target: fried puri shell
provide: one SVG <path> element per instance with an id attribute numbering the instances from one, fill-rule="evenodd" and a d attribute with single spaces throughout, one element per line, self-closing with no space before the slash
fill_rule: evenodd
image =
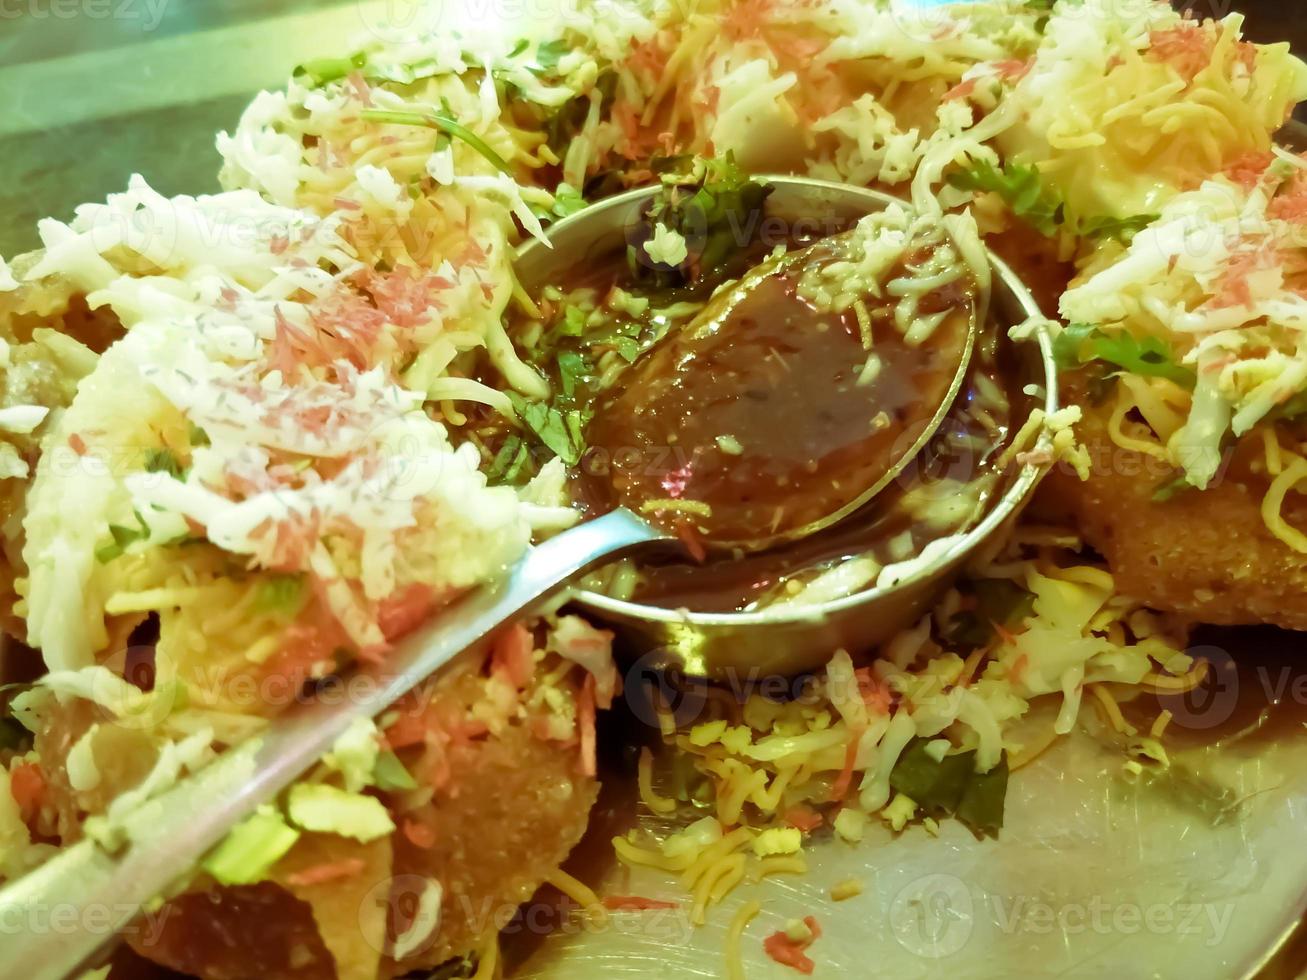
<path id="1" fill-rule="evenodd" d="M 1223 625 L 1271 624 L 1295 630 L 1307 629 L 1307 556 L 1294 551 L 1269 531 L 1260 511 L 1271 477 L 1265 472 L 1262 434 L 1256 429 L 1233 446 L 1211 486 L 1204 490 L 1185 489 L 1164 500 L 1153 499 L 1160 485 L 1179 474 L 1161 472 L 1153 459 L 1119 447 L 1108 434 L 1109 403 L 1095 404 L 1083 378 L 1073 378 L 1064 385 L 1064 403 L 1081 405 L 1084 415 L 1075 432 L 1091 454 L 1091 474 L 1083 483 L 1063 465 L 1054 469 L 1041 488 L 1034 512 L 1048 518 L 1069 517 L 1090 545 L 1105 557 L 1120 590 L 1160 610 L 1177 613 L 1196 622 Z M 1291 525 L 1307 529 L 1307 497 L 1291 492 L 1285 499 L 1282 515 Z"/>

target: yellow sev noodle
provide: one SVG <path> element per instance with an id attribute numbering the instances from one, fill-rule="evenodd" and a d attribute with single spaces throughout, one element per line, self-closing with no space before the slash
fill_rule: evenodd
<path id="1" fill-rule="evenodd" d="M 638 788 L 641 801 L 654 813 L 661 814 L 669 814 L 675 811 L 677 805 L 675 800 L 658 795 L 653 787 L 652 773 L 653 769 L 653 758 L 651 750 L 646 746 L 641 749 L 638 767 Z"/>
<path id="2" fill-rule="evenodd" d="M 1307 553 L 1307 535 L 1291 525 L 1284 519 L 1282 511 L 1285 496 L 1307 477 L 1307 459 L 1299 457 L 1295 459 L 1273 479 L 1262 501 L 1261 511 L 1264 522 L 1273 535 L 1289 547 L 1300 553 Z"/>
<path id="3" fill-rule="evenodd" d="M 472 980 L 495 980 L 500 975 L 499 962 L 499 935 L 495 932 L 489 938 L 479 955 L 476 972 L 472 975 Z"/>
<path id="4" fill-rule="evenodd" d="M 1209 669 L 1209 663 L 1205 660 L 1199 660 L 1190 672 L 1178 677 L 1170 676 L 1153 671 L 1143 677 L 1140 683 L 1141 687 L 1162 693 L 1185 693 L 1195 688 L 1203 681 Z"/>
<path id="5" fill-rule="evenodd" d="M 761 906 L 757 901 L 749 901 L 740 907 L 733 918 L 728 929 L 724 943 L 725 973 L 726 980 L 745 980 L 741 947 L 742 936 L 751 921 L 760 912 Z"/>
<path id="6" fill-rule="evenodd" d="M 1129 735 L 1137 734 L 1137 730 L 1125 720 L 1114 697 L 1104 684 L 1095 684 L 1090 686 L 1091 691 L 1110 723 L 1117 732 Z"/>
<path id="7" fill-rule="evenodd" d="M 584 914 L 596 923 L 607 920 L 607 911 L 594 891 L 582 882 L 560 869 L 556 869 L 547 879 L 548 883 L 573 901 L 582 908 Z"/>

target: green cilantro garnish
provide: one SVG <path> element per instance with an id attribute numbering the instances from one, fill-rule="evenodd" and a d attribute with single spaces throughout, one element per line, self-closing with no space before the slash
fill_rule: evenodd
<path id="1" fill-rule="evenodd" d="M 543 445 L 569 465 L 575 465 L 580 459 L 585 447 L 583 436 L 584 425 L 588 418 L 583 418 L 581 409 L 561 410 L 545 402 L 531 402 L 516 393 L 509 392 L 509 396 L 521 422 L 530 430 Z"/>
<path id="2" fill-rule="evenodd" d="M 997 193 L 1013 212 L 1045 236 L 1053 236 L 1067 221 L 1064 202 L 1058 192 L 1044 183 L 1037 168 L 1011 162 L 999 168 L 986 160 L 978 160 L 969 169 L 953 172 L 948 179 L 949 184 L 963 190 Z M 1142 214 L 1120 218 L 1104 216 L 1083 219 L 1071 225 L 1071 230 L 1080 237 L 1097 238 L 1109 237 L 1128 242 L 1130 238 L 1157 218 L 1157 214 Z"/>
<path id="3" fill-rule="evenodd" d="M 295 67 L 292 74 L 294 78 L 306 81 L 314 87 L 319 87 L 344 78 L 356 71 L 363 71 L 368 65 L 367 55 L 363 52 L 358 52 L 349 57 L 320 59 L 307 62 Z"/>
<path id="4" fill-rule="evenodd" d="M 563 395 L 568 399 L 573 399 L 576 395 L 579 384 L 589 372 L 589 366 L 584 358 L 579 352 L 572 350 L 563 350 L 557 356 L 560 383 Z"/>
<path id="5" fill-rule="evenodd" d="M 1036 168 L 1011 163 L 1001 169 L 984 159 L 975 162 L 971 168 L 953 173 L 947 178 L 950 184 L 958 189 L 997 193 L 1016 215 L 1046 236 L 1054 235 L 1063 219 L 1064 205 L 1058 196 L 1044 185 Z"/>
<path id="6" fill-rule="evenodd" d="M 163 447 L 149 450 L 146 457 L 145 467 L 148 472 L 163 472 L 179 480 L 183 478 L 185 470 L 171 449 Z"/>
<path id="7" fill-rule="evenodd" d="M 694 285 L 712 288 L 723 278 L 731 259 L 743 254 L 759 225 L 765 200 L 772 189 L 746 175 L 729 152 L 725 157 L 712 159 L 669 158 L 661 190 L 649 207 L 633 241 L 628 246 L 628 265 L 633 281 L 643 288 L 672 289 Z M 651 263 L 642 248 L 660 225 L 680 234 L 686 240 L 688 255 L 676 268 Z"/>
<path id="8" fill-rule="evenodd" d="M 122 525 L 110 524 L 109 531 L 113 542 L 96 549 L 95 556 L 99 563 L 104 564 L 122 555 L 131 544 L 149 537 L 149 531 L 141 517 L 137 513 L 138 528 L 127 527 Z"/>
<path id="9" fill-rule="evenodd" d="M 1181 474 L 1158 485 L 1150 497 L 1153 502 L 1167 502 L 1179 494 L 1189 490 L 1196 489 L 1187 480 L 1185 476 Z"/>
<path id="10" fill-rule="evenodd" d="M 298 611 L 303 601 L 305 592 L 303 575 L 298 574 L 270 574 L 260 582 L 256 598 L 256 607 L 262 611 L 293 614 Z"/>
<path id="11" fill-rule="evenodd" d="M 552 72 L 556 71 L 561 58 L 566 54 L 573 50 L 573 45 L 562 39 L 556 39 L 538 45 L 535 58 L 536 63 L 540 70 L 547 72 Z"/>
<path id="12" fill-rule="evenodd" d="M 975 579 L 966 586 L 977 601 L 974 609 L 959 613 L 950 620 L 945 635 L 946 641 L 953 645 L 974 648 L 983 646 L 993 639 L 996 626 L 1010 629 L 1015 628 L 1032 613 L 1034 595 L 1009 579 Z"/>
<path id="13" fill-rule="evenodd" d="M 1123 329 L 1109 334 L 1090 324 L 1074 323 L 1067 326 L 1053 342 L 1054 359 L 1060 368 L 1071 369 L 1096 360 L 1105 362 L 1131 374 L 1166 378 L 1191 390 L 1197 381 L 1193 371 L 1176 363 L 1170 349 L 1159 339 L 1150 335 L 1141 340 Z"/>
<path id="14" fill-rule="evenodd" d="M 375 785 L 383 791 L 405 791 L 417 789 L 419 784 L 396 755 L 390 751 L 382 751 L 377 757 L 372 774 Z"/>
<path id="15" fill-rule="evenodd" d="M 487 472 L 487 480 L 493 484 L 514 484 L 529 460 L 529 451 L 523 439 L 516 435 L 509 435 L 494 458 Z"/>
<path id="16" fill-rule="evenodd" d="M 929 739 L 915 738 L 903 751 L 890 774 L 890 786 L 910 798 L 929 816 L 955 816 L 979 836 L 996 835 L 1003 823 L 1005 798 L 1009 772 L 1005 755 L 988 773 L 975 772 L 975 750 L 946 755 L 937 760 L 926 750 Z"/>
<path id="17" fill-rule="evenodd" d="M 444 113 L 432 112 L 366 109 L 361 112 L 360 117 L 368 121 L 398 125 L 419 126 L 434 129 L 448 138 L 457 138 L 473 149 L 500 171 L 511 176 L 511 169 L 508 163 L 480 137 L 465 127 L 450 115 Z"/>
<path id="18" fill-rule="evenodd" d="M 1078 234 L 1084 237 L 1099 239 L 1104 238 L 1113 238 L 1127 243 L 1137 234 L 1157 219 L 1158 215 L 1154 213 L 1145 213 L 1121 218 L 1099 217 L 1082 220 L 1078 226 Z"/>

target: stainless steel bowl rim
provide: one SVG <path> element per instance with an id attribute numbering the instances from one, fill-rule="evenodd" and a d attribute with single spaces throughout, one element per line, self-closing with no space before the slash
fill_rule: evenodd
<path id="1" fill-rule="evenodd" d="M 885 599 L 939 573 L 940 568 L 968 557 L 1004 522 L 1018 511 L 1049 467 L 1048 463 L 1027 463 L 1000 499 L 988 511 L 983 518 L 942 555 L 891 586 L 866 588 L 847 596 L 807 606 L 770 611 L 765 608 L 754 612 L 698 612 L 622 600 L 588 590 L 573 590 L 569 595 L 574 602 L 609 615 L 657 623 L 709 627 L 749 627 L 818 621 L 852 607 Z M 1041 322 L 1044 315 L 1019 277 L 987 247 L 986 251 L 997 278 L 1010 290 L 1036 326 L 1033 334 L 1039 346 L 1044 376 L 1044 412 L 1050 416 L 1059 410 L 1056 366 L 1053 358 L 1051 334 Z M 827 181 L 783 175 L 756 175 L 756 179 L 774 185 L 792 185 L 807 188 L 824 186 L 839 194 L 857 193 L 877 204 L 868 213 L 891 204 L 910 204 L 906 200 L 878 191 Z M 606 198 L 579 213 L 563 218 L 549 229 L 552 235 L 584 218 L 594 208 L 619 208 L 642 201 L 658 189 L 654 184 Z M 1051 437 L 1045 429 L 1040 435 L 1035 448 L 1050 449 Z M 519 255 L 541 245 L 531 240 L 519 248 Z"/>

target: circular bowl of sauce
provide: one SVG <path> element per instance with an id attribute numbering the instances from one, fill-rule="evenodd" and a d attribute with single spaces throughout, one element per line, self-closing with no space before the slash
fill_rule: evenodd
<path id="1" fill-rule="evenodd" d="M 617 631 L 627 651 L 647 667 L 736 682 L 818 669 L 836 648 L 867 651 L 924 615 L 958 571 L 1013 521 L 1032 494 L 1044 468 L 1037 451 L 1025 465 L 1004 459 L 1003 451 L 1034 408 L 1057 411 L 1057 384 L 1050 339 L 1042 329 L 1020 344 L 1007 338 L 1008 328 L 1042 314 L 1026 286 L 991 253 L 992 292 L 970 367 L 941 427 L 880 495 L 838 526 L 756 554 L 744 550 L 694 560 L 614 567 L 589 578 L 572 600 Z M 657 491 L 641 484 L 677 478 L 700 481 L 699 496 L 711 496 L 715 537 L 756 535 L 760 527 L 799 528 L 809 516 L 789 506 L 791 500 L 841 501 L 830 475 L 853 454 L 875 467 L 903 443 L 905 428 L 885 421 L 909 418 L 920 402 L 952 396 L 934 353 L 877 334 L 878 383 L 862 390 L 834 366 L 860 361 L 859 328 L 851 313 L 833 314 L 816 331 L 787 330 L 794 293 L 782 275 L 747 292 L 732 312 L 757 322 L 746 343 L 714 344 L 711 335 L 699 339 L 696 355 L 710 358 L 722 382 L 709 389 L 661 392 L 660 404 L 675 406 L 675 415 L 633 424 L 650 393 L 617 381 L 596 396 L 588 450 L 572 468 L 571 495 L 592 516 L 616 505 L 611 488 L 629 486 L 645 499 Z M 658 191 L 650 186 L 592 204 L 584 224 L 563 219 L 550 232 L 553 249 L 528 242 L 514 268 L 528 296 L 562 280 L 605 288 L 630 246 L 631 231 Z M 904 202 L 880 192 L 831 184 L 825 199 L 812 181 L 776 176 L 755 178 L 771 188 L 763 209 L 774 235 L 752 246 L 751 265 L 773 254 L 779 233 L 785 247 L 806 246 L 847 229 L 866 215 Z M 802 444 L 788 442 L 776 408 L 807 414 Z M 946 348 L 966 317 L 945 317 L 939 344 Z M 670 337 L 647 357 L 676 358 L 679 338 Z M 761 411 L 751 409 L 759 399 L 782 400 Z M 625 464 L 612 446 L 635 448 Z M 672 457 L 651 466 L 653 447 Z M 677 378 L 674 364 L 654 377 Z M 695 450 L 678 458 L 677 441 Z M 662 324 L 664 334 L 684 324 Z"/>

